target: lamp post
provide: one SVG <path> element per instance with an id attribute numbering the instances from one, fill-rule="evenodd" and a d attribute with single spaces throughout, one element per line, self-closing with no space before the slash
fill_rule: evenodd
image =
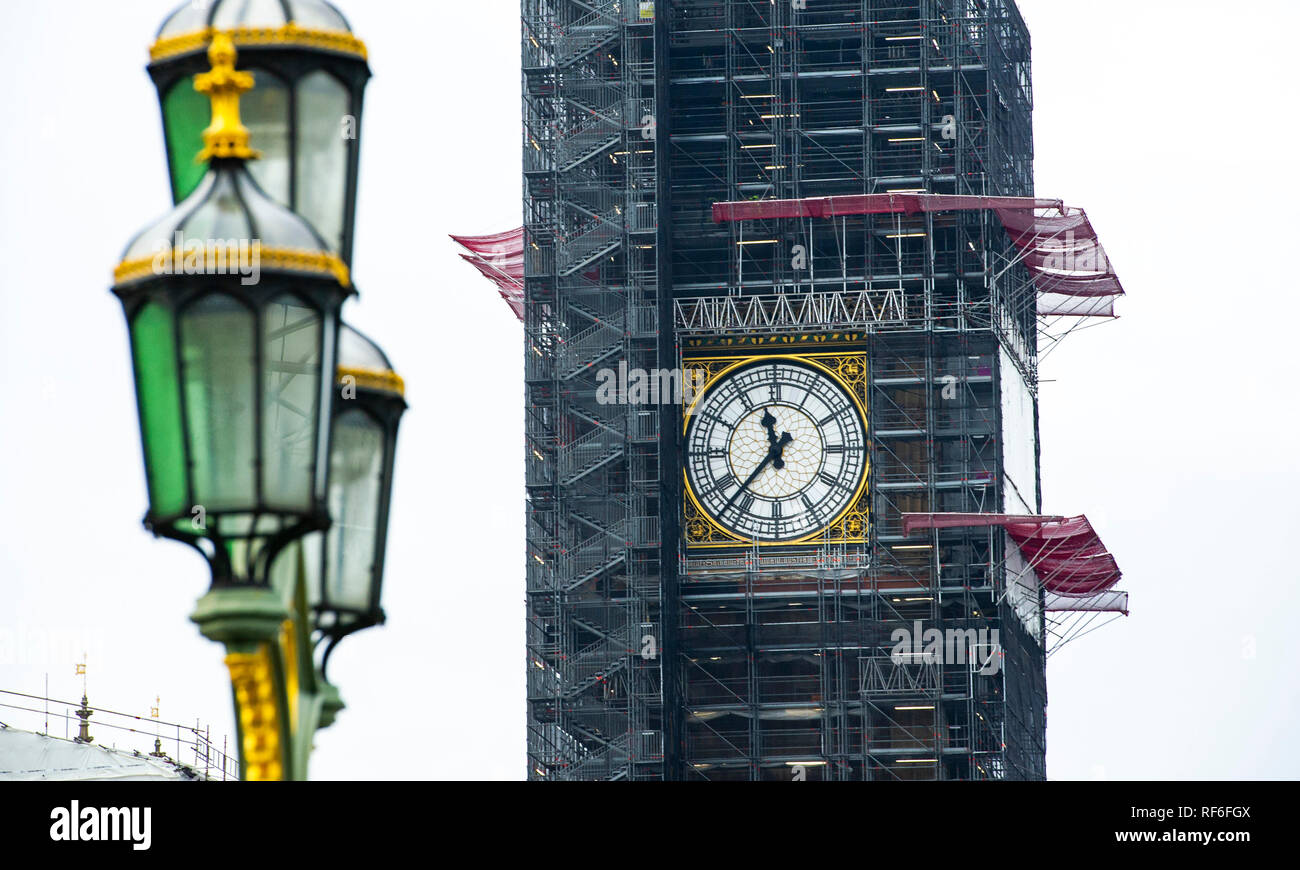
<path id="1" fill-rule="evenodd" d="M 204 52 L 216 32 L 226 35 L 240 52 L 241 65 L 256 75 L 257 89 L 244 100 L 243 115 L 264 155 L 249 171 L 268 195 L 308 220 L 345 264 L 351 267 L 364 90 L 370 75 L 365 45 L 353 35 L 345 17 L 326 0 L 273 0 L 251 3 L 246 0 L 213 0 L 201 4 L 189 0 L 166 18 L 152 47 L 148 70 L 159 94 L 174 199 L 179 202 L 195 189 L 204 175 L 205 165 L 194 161 L 209 110 L 191 83 L 206 70 Z"/>
<path id="2" fill-rule="evenodd" d="M 236 51 L 228 36 L 217 32 L 208 49 L 211 70 L 195 78 L 194 86 L 211 100 L 212 112 L 200 156 L 210 167 L 198 186 L 162 219 L 135 237 L 115 272 L 114 292 L 123 304 L 130 336 L 149 496 L 145 525 L 156 534 L 193 545 L 209 561 L 213 582 L 192 616 L 205 636 L 225 644 L 237 714 L 243 779 L 303 778 L 319 703 L 307 642 L 309 617 L 302 585 L 285 572 L 277 556 L 302 535 L 329 529 L 330 458 L 341 307 L 353 292 L 347 267 L 309 223 L 264 194 L 245 167 L 255 156 L 240 117 L 240 96 L 253 87 L 253 77 L 235 69 Z"/>

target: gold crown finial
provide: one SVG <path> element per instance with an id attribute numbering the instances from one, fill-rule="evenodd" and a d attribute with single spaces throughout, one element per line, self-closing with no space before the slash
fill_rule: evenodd
<path id="1" fill-rule="evenodd" d="M 211 125 L 203 132 L 205 147 L 198 155 L 197 162 L 203 162 L 213 158 L 231 158 L 254 159 L 261 155 L 249 147 L 249 132 L 240 119 L 239 96 L 254 87 L 254 75 L 234 69 L 237 53 L 233 42 L 228 34 L 216 32 L 207 51 L 212 71 L 195 76 L 194 89 L 210 97 L 212 109 Z"/>

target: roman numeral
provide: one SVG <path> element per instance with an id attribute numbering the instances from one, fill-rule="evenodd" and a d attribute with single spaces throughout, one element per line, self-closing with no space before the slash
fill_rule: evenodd
<path id="1" fill-rule="evenodd" d="M 851 409 L 842 407 L 825 418 L 819 421 L 818 425 L 822 427 L 846 414 Z"/>
<path id="2" fill-rule="evenodd" d="M 749 512 L 755 501 L 755 496 L 751 493 L 746 492 L 740 496 L 737 500 L 732 503 L 731 507 L 736 510 L 739 514 L 745 514 Z"/>
<path id="3" fill-rule="evenodd" d="M 821 525 L 821 513 L 811 501 L 806 494 L 800 494 L 800 498 L 803 503 L 805 510 L 813 519 L 813 525 Z"/>
<path id="4" fill-rule="evenodd" d="M 727 490 L 735 486 L 737 482 L 733 475 L 729 474 L 714 481 L 709 490 L 709 494 L 722 494 Z"/>
<path id="5" fill-rule="evenodd" d="M 848 489 L 847 484 L 823 471 L 819 473 L 819 479 L 833 489 Z"/>
<path id="6" fill-rule="evenodd" d="M 737 382 L 732 382 L 732 388 L 736 399 L 742 403 L 747 411 L 753 410 L 754 406 L 747 393 L 743 387 Z"/>

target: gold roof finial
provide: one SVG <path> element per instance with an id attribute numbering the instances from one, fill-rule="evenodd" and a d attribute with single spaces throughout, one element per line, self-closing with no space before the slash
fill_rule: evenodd
<path id="1" fill-rule="evenodd" d="M 249 147 L 249 132 L 240 119 L 239 96 L 254 87 L 254 78 L 251 73 L 234 70 L 237 54 L 234 44 L 229 35 L 218 31 L 213 37 L 207 54 L 213 70 L 195 77 L 194 89 L 210 97 L 212 109 L 211 125 L 203 132 L 205 147 L 198 155 L 197 162 L 203 162 L 212 158 L 232 158 L 255 159 L 261 155 Z"/>

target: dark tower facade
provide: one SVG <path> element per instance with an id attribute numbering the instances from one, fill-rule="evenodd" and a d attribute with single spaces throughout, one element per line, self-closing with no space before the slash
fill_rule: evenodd
<path id="1" fill-rule="evenodd" d="M 1042 779 L 1045 775 L 1045 663 L 1042 600 L 1000 528 L 958 528 L 904 535 L 905 512 L 1039 513 L 1035 288 L 1014 259 L 1004 226 L 988 211 L 743 217 L 715 204 L 886 194 L 1033 196 L 1029 34 L 1012 0 L 687 0 L 675 2 L 523 0 L 529 777 L 536 779 Z M 921 654 L 935 635 L 947 654 Z"/>

